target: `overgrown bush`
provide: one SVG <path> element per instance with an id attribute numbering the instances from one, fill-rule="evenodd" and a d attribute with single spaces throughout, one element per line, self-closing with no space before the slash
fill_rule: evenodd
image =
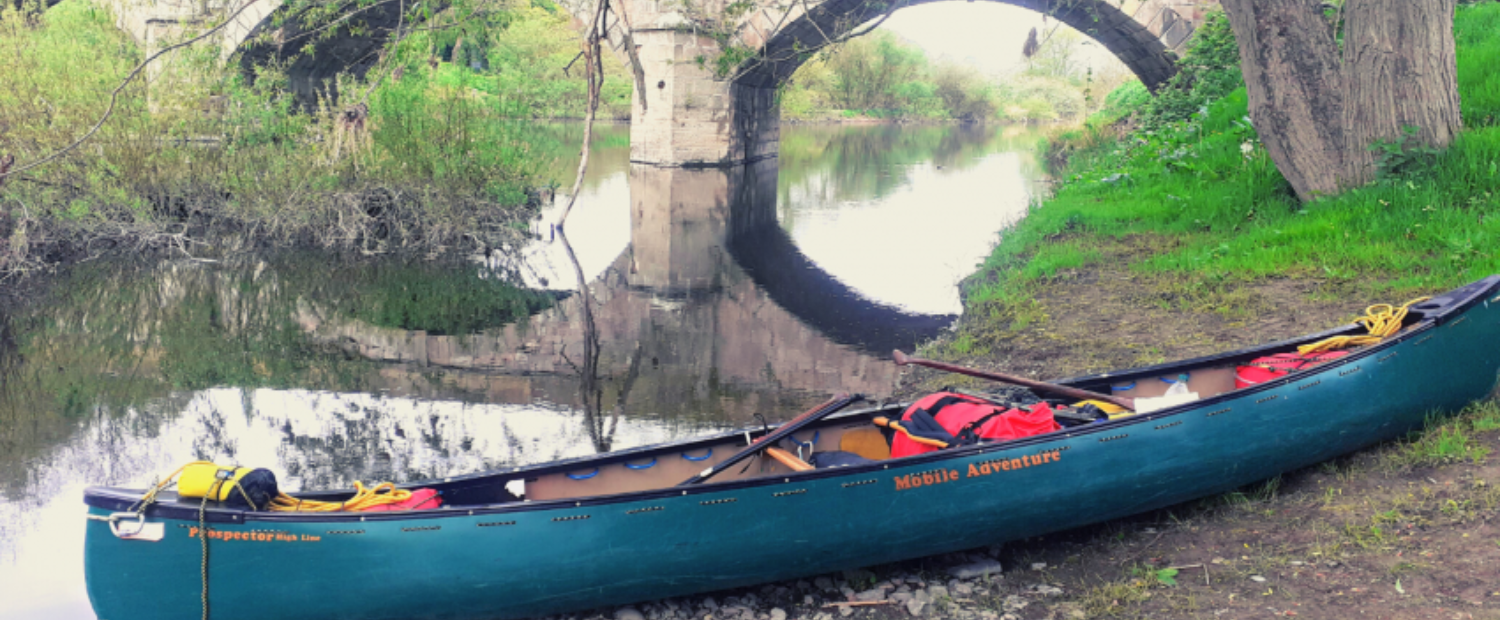
<path id="1" fill-rule="evenodd" d="M 1087 122 L 1092 125 L 1103 125 L 1112 124 L 1133 114 L 1147 105 L 1151 102 L 1151 94 L 1144 85 L 1137 79 L 1131 79 L 1110 92 L 1104 99 L 1102 107 L 1091 115 Z"/>
<path id="2" fill-rule="evenodd" d="M 419 33 L 395 52 L 394 71 L 371 72 L 372 83 L 343 78 L 341 108 L 298 113 L 284 92 L 287 80 L 275 67 L 262 68 L 252 83 L 220 65 L 214 46 L 186 48 L 151 89 L 139 79 L 122 90 L 111 117 L 90 141 L 45 165 L 11 176 L 0 189 L 0 273 L 67 257 L 69 252 L 129 244 L 192 253 L 212 252 L 220 233 L 234 233 L 235 243 L 290 242 L 356 247 L 369 251 L 471 247 L 512 241 L 535 211 L 527 205 L 527 191 L 563 149 L 536 143 L 555 136 L 524 130 L 510 118 L 571 113 L 583 80 L 547 77 L 562 67 L 504 54 L 562 24 L 542 9 L 529 10 L 492 37 L 470 37 L 469 49 L 484 51 L 490 63 L 477 63 L 456 37 L 446 44 L 438 33 Z M 84 0 L 66 0 L 37 17 L 25 18 L 7 5 L 0 19 L 0 55 L 11 60 L 0 74 L 0 158 L 13 155 L 19 167 L 52 155 L 86 132 L 104 113 L 110 92 L 143 57 L 105 10 Z M 513 69 L 530 66 L 529 90 L 518 97 L 485 70 Z M 429 61 L 429 52 L 446 47 L 450 56 L 461 53 L 468 66 Z M 616 79 L 606 96 L 628 109 L 629 90 Z M 550 39 L 535 45 L 556 52 L 560 44 Z"/>
<path id="3" fill-rule="evenodd" d="M 998 110 L 995 89 L 983 75 L 971 67 L 949 63 L 941 63 L 933 74 L 936 95 L 941 99 L 948 116 L 954 119 L 971 122 L 981 122 L 995 118 Z"/>
<path id="4" fill-rule="evenodd" d="M 1140 126 L 1147 131 L 1159 129 L 1167 125 L 1188 120 L 1194 114 L 1243 85 L 1236 41 L 1227 19 L 1221 11 L 1209 13 L 1202 25 L 1195 31 L 1188 49 L 1178 63 L 1178 73 L 1160 87 L 1140 114 Z"/>

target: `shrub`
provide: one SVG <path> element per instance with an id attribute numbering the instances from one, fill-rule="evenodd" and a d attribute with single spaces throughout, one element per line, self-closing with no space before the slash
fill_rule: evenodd
<path id="1" fill-rule="evenodd" d="M 1186 53 L 1178 62 L 1178 73 L 1158 89 L 1157 93 L 1145 107 L 1141 115 L 1141 128 L 1151 130 L 1170 124 L 1186 120 L 1215 101 L 1243 86 L 1236 41 L 1224 13 L 1216 11 L 1208 15 L 1204 22 L 1196 31 Z"/>

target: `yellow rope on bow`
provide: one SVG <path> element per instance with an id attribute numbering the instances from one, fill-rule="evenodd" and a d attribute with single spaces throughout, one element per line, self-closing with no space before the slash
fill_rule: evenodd
<path id="1" fill-rule="evenodd" d="M 357 480 L 354 484 L 356 491 L 354 496 L 344 502 L 334 502 L 300 499 L 281 493 L 271 500 L 269 509 L 273 511 L 294 512 L 324 512 L 359 511 L 373 506 L 397 503 L 408 500 L 412 494 L 409 490 L 395 488 L 393 482 L 383 482 L 367 488 Z"/>
<path id="2" fill-rule="evenodd" d="M 322 512 L 359 511 L 373 506 L 398 503 L 410 499 L 412 491 L 396 488 L 393 482 L 383 482 L 367 488 L 357 480 L 354 484 L 356 492 L 352 498 L 342 502 L 335 502 L 299 499 L 281 492 L 264 509 L 287 512 Z M 148 506 L 157 501 L 157 495 L 177 479 L 180 474 L 192 467 L 203 466 L 213 470 L 228 469 L 208 461 L 194 461 L 183 466 L 155 484 L 129 511 L 134 512 L 136 507 Z M 200 496 L 207 498 L 222 499 L 216 483 L 213 488 Z M 244 498 L 248 505 L 255 506 L 234 481 L 230 481 Z M 184 496 L 195 497 L 200 495 L 190 494 Z"/>
<path id="3" fill-rule="evenodd" d="M 1368 307 L 1365 316 L 1355 320 L 1368 328 L 1370 334 L 1355 336 L 1335 336 L 1311 344 L 1298 346 L 1299 354 L 1306 355 L 1350 347 L 1376 344 L 1399 331 L 1411 305 L 1430 299 L 1430 297 L 1421 297 L 1407 302 L 1398 308 L 1388 304 L 1378 304 Z"/>

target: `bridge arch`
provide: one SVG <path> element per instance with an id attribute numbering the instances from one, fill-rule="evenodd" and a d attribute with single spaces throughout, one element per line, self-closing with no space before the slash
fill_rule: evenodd
<path id="1" fill-rule="evenodd" d="M 884 0 L 826 0 L 809 10 L 795 9 L 775 19 L 784 24 L 777 29 L 770 13 L 762 11 L 748 16 L 736 30 L 736 39 L 761 52 L 740 66 L 733 81 L 738 85 L 760 89 L 775 88 L 786 81 L 812 54 L 804 52 L 825 46 L 828 41 L 840 39 L 883 12 Z M 1176 72 L 1175 55 L 1148 27 L 1108 0 L 990 0 L 1035 11 L 1056 19 L 1090 37 L 1118 57 L 1152 92 Z M 945 0 L 906 0 L 898 10 Z"/>
<path id="2" fill-rule="evenodd" d="M 253 81 L 257 67 L 280 66 L 286 70 L 289 89 L 298 105 L 307 110 L 315 109 L 321 99 L 337 102 L 336 79 L 341 73 L 361 78 L 378 63 L 390 35 L 400 25 L 402 9 L 408 5 L 398 2 L 380 2 L 363 7 L 351 5 L 346 21 L 340 22 L 334 36 L 324 36 L 322 25 L 309 25 L 302 17 L 306 9 L 290 16 L 283 0 L 258 0 L 266 5 L 251 19 L 237 20 L 234 28 L 227 31 L 223 42 L 226 58 L 238 52 L 238 70 Z M 309 54 L 305 49 L 309 45 L 313 48 Z"/>

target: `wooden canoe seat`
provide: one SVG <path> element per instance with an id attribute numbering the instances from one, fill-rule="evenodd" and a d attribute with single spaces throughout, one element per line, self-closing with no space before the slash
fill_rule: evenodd
<path id="1" fill-rule="evenodd" d="M 864 427 L 845 431 L 840 438 L 839 450 L 855 454 L 862 457 L 873 460 L 886 460 L 890 458 L 890 446 L 884 435 L 877 427 Z"/>
<path id="2" fill-rule="evenodd" d="M 769 456 L 788 468 L 796 472 L 812 470 L 815 467 L 797 456 L 779 448 L 769 447 L 764 452 Z"/>

